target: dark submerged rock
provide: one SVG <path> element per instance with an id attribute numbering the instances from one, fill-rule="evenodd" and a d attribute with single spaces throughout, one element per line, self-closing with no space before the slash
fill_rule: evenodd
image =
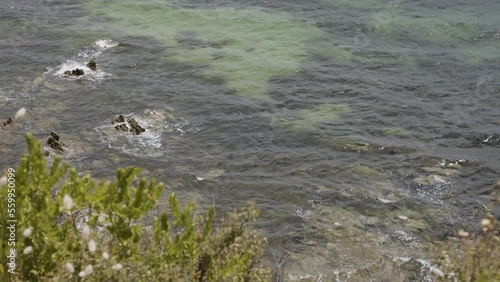
<path id="1" fill-rule="evenodd" d="M 94 71 L 98 68 L 97 67 L 96 63 L 94 59 L 92 59 L 88 64 L 87 62 L 87 67 L 92 70 Z"/>

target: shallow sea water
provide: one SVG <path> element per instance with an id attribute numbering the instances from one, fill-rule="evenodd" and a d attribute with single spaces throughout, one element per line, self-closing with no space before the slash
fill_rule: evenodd
<path id="1" fill-rule="evenodd" d="M 462 227 L 475 228 L 476 219 L 481 213 L 500 171 L 500 19 L 496 14 L 500 7 L 496 0 L 466 1 L 319 0 L 313 1 L 123 1 L 5 1 L 0 6 L 0 121 L 13 116 L 19 107 L 29 107 L 26 120 L 0 132 L 0 168 L 14 166 L 25 147 L 23 137 L 28 130 L 43 141 L 52 130 L 59 133 L 70 149 L 61 156 L 74 167 L 104 179 L 119 166 L 139 165 L 146 174 L 162 180 L 184 200 L 195 199 L 201 206 L 216 203 L 220 214 L 253 200 L 262 211 L 262 218 L 254 224 L 270 238 L 264 262 L 275 269 L 277 281 L 364 281 L 368 278 L 385 280 L 429 279 L 432 267 L 427 263 L 426 238 L 442 239 Z M 135 117 L 147 130 L 138 137 L 115 131 L 110 122 L 119 114 Z M 87 75 L 68 79 L 63 76 L 64 70 L 83 67 Z M 89 71 L 84 64 L 94 57 L 99 71 Z"/>

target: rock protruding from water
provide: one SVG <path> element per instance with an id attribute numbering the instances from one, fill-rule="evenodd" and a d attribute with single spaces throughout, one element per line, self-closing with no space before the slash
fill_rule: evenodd
<path id="1" fill-rule="evenodd" d="M 331 143 L 331 148 L 335 150 L 341 151 L 361 153 L 374 154 L 387 154 L 391 155 L 402 154 L 406 154 L 415 152 L 415 149 L 405 147 L 397 146 L 384 146 L 377 144 L 368 143 L 351 140 L 353 141 L 347 140 L 343 140 L 339 139 Z"/>
<path id="2" fill-rule="evenodd" d="M 125 117 L 123 115 L 119 115 L 116 119 L 112 121 L 113 124 L 117 123 L 119 124 L 115 125 L 115 129 L 123 131 L 129 131 L 128 127 L 126 123 Z"/>
<path id="3" fill-rule="evenodd" d="M 79 76 L 84 75 L 84 70 L 82 69 L 77 69 L 79 68 L 72 70 L 68 70 L 64 72 L 64 75 L 67 76 Z"/>
<path id="4" fill-rule="evenodd" d="M 141 134 L 141 133 L 145 132 L 145 129 L 140 125 L 139 124 L 136 119 L 132 118 L 130 118 L 126 119 L 123 115 L 120 115 L 111 123 L 116 124 L 115 129 L 128 132 L 131 132 L 137 135 Z"/>
<path id="5" fill-rule="evenodd" d="M 13 123 L 13 119 L 11 118 L 10 118 L 6 119 L 7 120 L 1 122 L 0 124 L 0 128 L 2 129 L 6 129 L 8 127 Z"/>
<path id="6" fill-rule="evenodd" d="M 64 142 L 60 141 L 60 137 L 57 133 L 53 132 L 50 133 L 51 136 L 48 138 L 47 143 L 52 149 L 56 151 L 62 152 L 64 151 L 63 146 L 66 147 L 66 145 Z"/>
<path id="7" fill-rule="evenodd" d="M 88 64 L 87 62 L 87 66 L 90 70 L 94 71 L 97 70 L 97 66 L 95 60 L 93 59 L 92 58 Z"/>
<path id="8" fill-rule="evenodd" d="M 137 121 L 135 119 L 131 118 L 127 120 L 129 121 L 128 122 L 130 127 L 130 131 L 137 135 L 138 135 L 143 132 L 145 132 L 145 129 L 139 125 Z"/>
<path id="9" fill-rule="evenodd" d="M 451 132 L 438 137 L 432 139 L 464 139 L 468 141 L 460 144 L 459 143 L 458 147 L 463 148 L 475 148 L 479 147 L 488 146 L 496 147 L 500 145 L 500 133 L 480 133 L 468 135 L 465 135 L 459 132 Z"/>
<path id="10" fill-rule="evenodd" d="M 472 141 L 474 145 L 479 146 L 485 145 L 490 146 L 496 146 L 500 145 L 500 134 L 493 133 L 495 134 L 482 134 L 478 136 L 475 137 Z"/>

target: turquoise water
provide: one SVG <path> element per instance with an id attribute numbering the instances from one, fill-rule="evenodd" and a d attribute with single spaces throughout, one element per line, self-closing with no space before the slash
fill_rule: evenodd
<path id="1" fill-rule="evenodd" d="M 27 130 L 43 140 L 54 130 L 62 136 L 69 148 L 62 156 L 70 165 L 104 179 L 118 166 L 139 165 L 147 175 L 161 179 L 185 201 L 193 200 L 202 206 L 216 202 L 221 213 L 254 199 L 264 215 L 256 224 L 270 238 L 265 263 L 276 269 L 276 277 L 286 281 L 333 279 L 362 281 L 368 276 L 384 277 L 375 266 L 383 259 L 400 266 L 409 258 L 426 259 L 426 238 L 444 238 L 462 227 L 474 228 L 477 215 L 481 213 L 499 173 L 500 62 L 499 3 L 486 0 L 470 3 L 462 1 L 349 1 L 341 0 L 295 1 L 215 1 L 209 4 L 196 1 L 44 1 L 37 3 L 6 0 L 0 7 L 0 120 L 13 116 L 19 107 L 29 107 L 25 122 L 0 131 L 0 168 L 13 166 L 24 149 L 23 136 Z M 146 129 L 146 133 L 136 136 L 116 132 L 110 122 L 119 114 L 134 116 Z M 64 78 L 63 71 L 84 66 L 93 57 L 99 69 L 79 78 Z M 419 262 L 424 274 L 431 272 L 424 261 Z M 395 278 L 396 273 L 383 274 Z"/>

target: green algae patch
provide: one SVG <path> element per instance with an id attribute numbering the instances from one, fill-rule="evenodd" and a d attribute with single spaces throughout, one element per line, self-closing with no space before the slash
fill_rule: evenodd
<path id="1" fill-rule="evenodd" d="M 353 173 L 364 176 L 378 176 L 382 175 L 382 173 L 375 169 L 368 166 L 357 164 L 353 165 L 351 165 L 350 168 Z"/>
<path id="2" fill-rule="evenodd" d="M 400 137 L 408 137 L 412 136 L 412 133 L 404 129 L 400 128 L 388 127 L 383 130 L 383 134 L 386 135 Z"/>
<path id="3" fill-rule="evenodd" d="M 312 46 L 309 50 L 309 52 L 320 59 L 335 59 L 342 62 L 351 61 L 354 59 L 352 58 L 357 58 L 357 56 L 353 56 L 353 53 L 347 48 L 340 46 L 335 46 L 319 45 L 317 46 Z"/>
<path id="4" fill-rule="evenodd" d="M 396 3 L 392 1 L 384 0 L 373 1 L 369 0 L 352 1 L 348 0 L 323 0 L 329 5 L 352 10 L 375 11 L 370 14 L 366 23 L 374 32 L 387 34 L 391 36 L 404 36 L 415 39 L 426 40 L 443 43 L 455 43 L 465 41 L 473 41 L 480 37 L 481 33 L 492 28 L 497 24 L 496 20 L 487 20 L 497 17 L 490 11 L 469 10 L 462 7 L 457 8 L 453 7 L 438 12 L 434 9 L 430 8 L 421 8 L 417 10 L 408 7 L 403 3 Z M 483 13 L 486 17 L 478 17 L 478 13 Z"/>
<path id="5" fill-rule="evenodd" d="M 159 1 L 109 1 L 105 3 L 95 0 L 83 6 L 100 19 L 95 24 L 103 27 L 102 33 L 118 33 L 128 36 L 143 36 L 150 37 L 165 45 L 166 53 L 162 58 L 188 64 L 194 64 L 199 68 L 205 78 L 221 77 L 226 85 L 239 95 L 253 98 L 270 99 L 266 93 L 269 81 L 272 77 L 290 75 L 300 70 L 300 63 L 308 59 L 307 48 L 308 44 L 319 36 L 319 30 L 310 24 L 293 19 L 289 14 L 281 12 L 269 12 L 256 8 L 235 9 L 231 8 L 203 9 L 191 9 L 177 8 Z"/>
<path id="6" fill-rule="evenodd" d="M 460 47 L 454 52 L 454 56 L 459 58 L 468 63 L 476 64 L 491 63 L 498 62 L 500 59 L 500 41 L 489 41 L 487 42 L 483 41 L 478 44 L 472 44 L 469 46 L 464 46 Z"/>
<path id="7" fill-rule="evenodd" d="M 363 9 L 371 9 L 376 8 L 381 5 L 375 1 L 371 0 L 324 0 L 325 3 L 328 4 L 332 5 L 336 7 L 348 8 Z"/>
<path id="8" fill-rule="evenodd" d="M 298 132 L 305 131 L 314 131 L 321 130 L 324 125 L 338 121 L 343 113 L 349 112 L 349 107 L 342 104 L 323 104 L 311 110 L 303 110 L 298 113 L 290 114 L 285 114 L 281 116 L 275 116 L 271 118 L 271 126 L 282 130 Z"/>
<path id="9" fill-rule="evenodd" d="M 411 37 L 446 43 L 451 43 L 471 40 L 480 33 L 484 27 L 478 23 L 462 21 L 458 19 L 449 19 L 442 17 L 423 17 L 407 14 L 399 8 L 391 8 L 378 12 L 373 15 L 372 26 L 374 26 L 376 31 L 396 36 L 403 35 Z"/>
<path id="10" fill-rule="evenodd" d="M 453 44 L 461 42 L 474 42 L 480 40 L 488 39 L 488 36 L 498 23 L 497 17 L 489 11 L 475 11 L 457 7 L 453 7 L 438 12 L 434 9 L 428 8 L 422 8 L 417 11 L 406 7 L 402 4 L 393 4 L 381 5 L 376 9 L 378 11 L 371 15 L 371 20 L 366 23 L 374 28 L 374 32 L 384 33 L 393 36 L 403 36 L 417 40 L 428 40 L 433 42 L 442 43 Z M 477 13 L 485 13 L 485 17 L 478 17 Z"/>

